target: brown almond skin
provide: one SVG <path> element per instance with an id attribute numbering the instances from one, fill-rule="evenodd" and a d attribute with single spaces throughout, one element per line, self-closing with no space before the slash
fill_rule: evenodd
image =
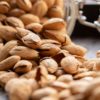
<path id="1" fill-rule="evenodd" d="M 69 83 L 73 81 L 73 76 L 68 74 L 64 74 L 64 75 L 59 76 L 57 80 L 58 81 L 66 83 Z"/>
<path id="2" fill-rule="evenodd" d="M 71 44 L 71 40 L 67 34 L 66 36 L 65 32 L 63 35 L 62 31 L 58 30 L 46 30 L 42 33 L 41 33 L 44 37 L 48 39 L 52 39 L 58 41 L 63 45 L 66 45 Z"/>
<path id="3" fill-rule="evenodd" d="M 29 34 L 30 33 L 32 33 L 30 31 L 23 28 L 16 27 L 18 28 L 16 28 L 17 30 L 16 36 L 20 39 L 23 39 L 21 38 Z"/>
<path id="4" fill-rule="evenodd" d="M 7 41 L 14 40 L 16 39 L 16 33 L 17 33 L 16 29 L 10 26 L 0 26 L 0 35 L 3 39 Z"/>
<path id="5" fill-rule="evenodd" d="M 33 92 L 32 95 L 32 100 L 39 100 L 44 97 L 51 96 L 49 95 L 53 96 L 57 96 L 58 92 L 54 89 L 50 87 L 44 87 L 46 88 L 39 89 Z"/>
<path id="6" fill-rule="evenodd" d="M 29 60 L 34 59 L 39 57 L 39 55 L 37 51 L 27 47 L 23 46 L 17 46 L 15 47 L 9 51 L 10 55 L 17 55 L 21 57 L 23 59 L 31 59 Z"/>
<path id="7" fill-rule="evenodd" d="M 36 33 L 40 33 L 42 31 L 43 27 L 44 26 L 38 23 L 30 23 L 32 24 L 28 24 L 26 27 L 26 29 L 28 29 Z"/>
<path id="8" fill-rule="evenodd" d="M 73 44 L 67 45 L 62 47 L 62 49 L 64 49 L 68 51 L 69 51 L 70 54 L 75 55 L 82 56 L 82 57 L 86 54 L 87 50 L 87 49 L 83 47 L 72 43 Z"/>
<path id="9" fill-rule="evenodd" d="M 9 57 L 4 60 L 0 62 L 0 71 L 10 70 L 8 69 L 12 68 L 13 68 L 13 67 L 20 59 L 20 57 L 18 56 L 12 56 L 10 57 Z"/>
<path id="10" fill-rule="evenodd" d="M 42 41 L 42 45 L 48 43 L 54 44 L 58 46 L 59 47 L 61 47 L 61 43 L 55 40 L 49 39 L 42 39 L 41 43 Z"/>
<path id="11" fill-rule="evenodd" d="M 20 76 L 20 78 L 33 79 L 35 79 L 37 70 L 36 68 Z"/>
<path id="12" fill-rule="evenodd" d="M 9 52 L 13 47 L 17 46 L 17 41 L 10 41 L 6 43 L 0 51 L 0 61 L 1 61 L 5 59 L 9 56 Z"/>
<path id="13" fill-rule="evenodd" d="M 72 56 L 68 56 L 64 58 L 61 60 L 61 66 L 64 70 L 66 72 L 72 74 L 76 74 L 78 71 L 79 65 L 80 67 L 80 62 Z"/>
<path id="14" fill-rule="evenodd" d="M 48 6 L 47 5 L 43 0 L 38 0 L 40 1 L 35 2 L 32 8 L 31 13 L 36 15 L 40 17 L 40 18 L 45 16 L 48 10 Z"/>
<path id="15" fill-rule="evenodd" d="M 26 60 L 21 60 L 15 64 L 14 68 L 13 68 L 15 72 L 21 74 L 26 73 L 30 71 L 31 71 L 32 67 L 32 63 Z"/>
<path id="16" fill-rule="evenodd" d="M 24 24 L 23 23 L 19 18 L 15 17 L 7 17 L 5 21 L 6 24 L 13 27 L 17 27 L 24 28 Z"/>
<path id="17" fill-rule="evenodd" d="M 31 14 L 25 14 L 23 15 L 19 18 L 23 21 L 24 25 L 27 25 L 33 23 L 40 23 L 40 20 L 38 16 Z"/>
<path id="18" fill-rule="evenodd" d="M 0 14 L 0 20 L 1 22 L 5 20 L 6 19 L 6 15 L 2 14 Z"/>
<path id="19" fill-rule="evenodd" d="M 62 0 L 56 0 L 55 3 L 55 5 L 61 7 L 63 10 L 64 8 L 64 1 Z"/>
<path id="20" fill-rule="evenodd" d="M 54 5 L 54 4 L 56 0 L 44 0 L 46 3 L 49 9 L 50 8 Z"/>
<path id="21" fill-rule="evenodd" d="M 48 30 L 59 30 L 65 27 L 66 26 L 64 20 L 60 18 L 52 18 L 50 19 L 43 24 L 43 29 Z"/>
<path id="22" fill-rule="evenodd" d="M 24 10 L 25 11 L 30 11 L 32 8 L 32 4 L 30 0 L 17 0 L 16 2 L 19 7 L 20 8 Z"/>
<path id="23" fill-rule="evenodd" d="M 23 43 L 27 46 L 33 49 L 36 49 L 40 47 L 41 45 L 41 41 L 40 37 L 36 34 L 32 32 L 33 33 L 30 33 L 22 38 Z"/>
<path id="24" fill-rule="evenodd" d="M 23 15 L 24 13 L 25 15 L 25 11 L 21 9 L 17 8 L 13 9 L 11 9 L 9 13 L 10 16 L 19 17 Z"/>
<path id="25" fill-rule="evenodd" d="M 30 80 L 26 79 L 23 79 L 25 78 L 21 79 L 16 78 L 11 80 L 7 83 L 7 84 L 5 88 L 5 89 L 8 94 L 8 96 L 9 100 L 29 100 L 32 93 L 34 91 L 37 89 L 38 89 L 38 85 L 36 81 L 33 79 L 28 79 Z M 16 92 L 17 90 L 17 94 Z"/>
<path id="26" fill-rule="evenodd" d="M 9 9 L 10 9 L 10 7 L 9 3 L 8 3 L 4 1 L 0 1 L 0 13 L 1 13 L 3 14 L 8 13 Z"/>
<path id="27" fill-rule="evenodd" d="M 57 46 L 53 44 L 48 43 L 46 44 L 41 45 L 39 49 L 41 57 L 42 56 L 53 56 L 57 54 L 61 49 Z"/>
<path id="28" fill-rule="evenodd" d="M 46 67 L 48 71 L 48 72 L 53 73 L 54 73 L 58 70 L 58 66 L 57 62 L 53 59 L 48 57 L 49 58 L 45 58 L 40 61 L 40 65 L 42 65 Z"/>
<path id="29" fill-rule="evenodd" d="M 6 72 L 1 75 L 0 76 L 0 86 L 4 87 L 7 83 L 9 81 L 14 78 L 17 78 L 19 76 L 14 72 Z"/>
<path id="30" fill-rule="evenodd" d="M 1 51 L 4 45 L 3 43 L 0 43 L 0 49 Z"/>
<path id="31" fill-rule="evenodd" d="M 62 8 L 58 6 L 54 6 L 48 11 L 47 16 L 51 18 L 64 18 L 64 12 Z"/>
<path id="32" fill-rule="evenodd" d="M 75 79 L 80 79 L 86 77 L 96 77 L 96 72 L 94 71 L 89 71 L 81 73 L 75 75 L 74 78 Z"/>

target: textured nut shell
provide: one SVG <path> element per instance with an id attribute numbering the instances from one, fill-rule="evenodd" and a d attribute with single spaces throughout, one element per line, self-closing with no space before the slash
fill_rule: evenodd
<path id="1" fill-rule="evenodd" d="M 20 57 L 18 56 L 13 56 L 9 57 L 4 60 L 0 62 L 0 71 L 9 70 L 10 68 L 14 68 L 13 67 L 20 59 Z"/>
<path id="2" fill-rule="evenodd" d="M 31 32 L 30 31 L 23 28 L 17 28 L 19 27 L 16 28 L 17 30 L 16 36 L 20 39 L 25 36 L 29 34 L 29 33 L 33 33 Z"/>
<path id="3" fill-rule="evenodd" d="M 39 49 L 41 57 L 42 56 L 53 56 L 57 54 L 60 50 L 61 49 L 57 46 L 53 44 L 48 43 L 46 44 L 41 45 Z"/>
<path id="4" fill-rule="evenodd" d="M 32 24 L 28 24 L 26 27 L 26 29 L 32 30 L 33 32 L 40 33 L 42 31 L 43 25 L 42 25 L 38 23 L 30 23 Z"/>
<path id="5" fill-rule="evenodd" d="M 0 61 L 1 61 L 5 59 L 9 56 L 9 52 L 13 47 L 17 46 L 17 41 L 10 41 L 6 43 L 0 51 Z"/>
<path id="6" fill-rule="evenodd" d="M 16 73 L 22 73 L 20 74 L 26 73 L 30 71 L 31 71 L 32 67 L 32 63 L 26 60 L 21 60 L 15 64 L 14 68 L 13 68 Z"/>
<path id="7" fill-rule="evenodd" d="M 68 52 L 74 55 L 83 56 L 85 55 L 87 50 L 85 50 L 87 49 L 83 47 L 78 45 L 72 44 L 62 47 L 64 49 L 68 51 L 70 51 Z"/>
<path id="8" fill-rule="evenodd" d="M 39 57 L 37 56 L 39 56 L 37 51 L 24 46 L 18 46 L 14 47 L 13 49 L 11 49 L 9 53 L 12 55 L 17 55 L 21 57 L 23 59 L 34 59 Z"/>
<path id="9" fill-rule="evenodd" d="M 16 33 L 17 33 L 16 29 L 10 26 L 0 26 L 0 35 L 3 39 L 7 41 L 14 40 L 16 39 Z"/>
<path id="10" fill-rule="evenodd" d="M 40 47 L 41 45 L 41 41 L 40 37 L 36 34 L 35 33 L 31 33 L 27 35 L 22 38 L 23 43 L 27 46 L 31 48 L 36 49 Z"/>
<path id="11" fill-rule="evenodd" d="M 61 30 L 46 30 L 42 33 L 45 38 L 56 40 L 60 42 L 65 45 L 71 44 L 71 40 L 68 35 L 65 34 L 65 31 L 63 34 Z"/>
<path id="12" fill-rule="evenodd" d="M 65 27 L 66 26 L 64 20 L 60 18 L 54 18 L 50 19 L 43 24 L 43 29 L 50 30 L 59 30 Z"/>
<path id="13" fill-rule="evenodd" d="M 13 27 L 17 27 L 24 28 L 24 26 L 23 22 L 19 19 L 15 17 L 7 17 L 5 21 L 6 24 Z"/>
<path id="14" fill-rule="evenodd" d="M 44 59 L 40 61 L 40 64 L 46 67 L 48 71 L 48 72 L 53 73 L 55 73 L 56 72 L 58 68 L 58 64 L 57 63 L 54 59 L 50 58 L 44 58 Z"/>
<path id="15" fill-rule="evenodd" d="M 78 72 L 78 68 L 80 64 L 80 62 L 72 56 L 69 56 L 64 58 L 61 60 L 61 64 L 62 68 L 66 71 L 65 72 L 72 74 L 74 74 Z"/>

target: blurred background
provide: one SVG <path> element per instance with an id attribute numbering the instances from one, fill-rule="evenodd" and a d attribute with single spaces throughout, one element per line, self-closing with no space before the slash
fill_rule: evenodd
<path id="1" fill-rule="evenodd" d="M 71 36 L 72 40 L 76 43 L 81 45 L 87 48 L 88 50 L 88 52 L 86 56 L 89 58 L 91 58 L 95 57 L 95 54 L 97 50 L 100 50 L 100 32 L 93 28 L 89 27 L 86 26 L 79 23 L 79 21 L 77 21 L 73 32 Z M 95 4 L 96 0 L 84 0 L 86 1 L 83 10 L 82 8 L 83 14 L 84 15 L 87 17 L 87 21 L 92 22 L 92 23 L 97 20 L 98 16 L 100 16 L 100 5 L 97 5 Z M 98 0 L 99 1 L 100 3 L 100 0 Z"/>

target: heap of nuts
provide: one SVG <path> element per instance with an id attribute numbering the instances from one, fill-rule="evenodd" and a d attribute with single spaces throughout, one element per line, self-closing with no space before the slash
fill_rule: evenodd
<path id="1" fill-rule="evenodd" d="M 97 52 L 97 58 L 91 59 L 87 59 L 84 57 L 87 51 L 84 47 L 77 45 L 71 41 L 70 37 L 67 35 L 66 24 L 64 20 L 63 21 L 64 15 L 64 11 L 63 0 L 0 0 L 0 87 L 4 88 L 7 93 L 9 100 L 100 100 L 100 51 Z"/>

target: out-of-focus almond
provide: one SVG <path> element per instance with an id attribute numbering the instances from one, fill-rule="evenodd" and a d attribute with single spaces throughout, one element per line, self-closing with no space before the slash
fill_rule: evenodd
<path id="1" fill-rule="evenodd" d="M 97 57 L 100 58 L 100 50 L 98 50 L 96 54 Z"/>
<path id="2" fill-rule="evenodd" d="M 57 6 L 53 6 L 50 10 L 48 10 L 47 16 L 51 18 L 64 18 L 64 12 L 61 7 Z"/>
<path id="3" fill-rule="evenodd" d="M 68 83 L 73 81 L 73 79 L 72 75 L 69 75 L 65 74 L 60 76 L 59 76 L 57 80 L 58 81 Z"/>
<path id="4" fill-rule="evenodd" d="M 39 20 L 38 16 L 31 14 L 25 14 L 23 15 L 19 18 L 23 21 L 24 25 L 27 25 L 33 23 L 39 23 L 40 22 L 40 18 Z M 35 10 L 36 10 L 36 9 L 35 8 Z"/>
<path id="5" fill-rule="evenodd" d="M 44 97 L 51 96 L 57 96 L 57 91 L 54 89 L 50 87 L 44 87 L 46 88 L 39 89 L 33 92 L 32 95 L 32 100 L 39 100 Z"/>
<path id="6" fill-rule="evenodd" d="M 10 8 L 10 5 L 6 2 L 4 1 L 0 1 L 0 13 L 2 13 L 3 14 L 8 12 Z"/>
<path id="7" fill-rule="evenodd" d="M 38 87 L 38 86 L 37 82 L 33 79 L 28 79 L 30 80 L 26 79 L 20 79 L 17 78 L 13 79 L 9 81 L 8 82 L 5 88 L 5 89 L 9 96 L 8 96 L 10 100 L 14 100 L 16 97 L 16 100 L 28 100 L 30 97 L 33 91 L 35 91 Z M 17 90 L 17 95 L 16 93 Z"/>
<path id="8" fill-rule="evenodd" d="M 68 89 L 69 87 L 69 85 L 63 82 L 57 81 L 55 81 L 49 85 L 58 91 L 61 91 L 65 89 Z"/>
<path id="9" fill-rule="evenodd" d="M 17 78 L 19 76 L 14 72 L 6 72 L 1 75 L 0 76 L 0 86 L 4 87 L 7 83 L 8 81 L 14 78 Z"/>
<path id="10" fill-rule="evenodd" d="M 22 9 L 26 11 L 30 11 L 32 8 L 32 4 L 30 0 L 16 0 L 17 5 Z"/>
<path id="11" fill-rule="evenodd" d="M 41 24 L 37 23 L 30 23 L 32 24 L 28 24 L 26 27 L 26 29 L 32 30 L 33 32 L 40 33 L 42 30 L 43 26 Z"/>
<path id="12" fill-rule="evenodd" d="M 19 17 L 25 14 L 25 11 L 21 9 L 17 8 L 13 9 L 11 9 L 9 13 L 10 16 Z"/>
<path id="13" fill-rule="evenodd" d="M 55 5 L 61 7 L 63 10 L 64 6 L 64 1 L 62 0 L 56 0 L 55 3 Z"/>
<path id="14" fill-rule="evenodd" d="M 96 72 L 94 71 L 89 71 L 87 72 L 79 73 L 74 76 L 74 79 L 79 79 L 85 77 L 96 77 Z"/>
<path id="15" fill-rule="evenodd" d="M 45 16 L 48 10 L 48 7 L 46 3 L 42 0 L 38 0 L 40 1 L 35 2 L 32 8 L 31 14 L 32 13 L 40 17 L 40 18 L 44 16 L 44 14 Z"/>
<path id="16" fill-rule="evenodd" d="M 6 15 L 2 14 L 0 14 L 0 20 L 1 22 L 5 20 L 6 19 Z"/>
<path id="17" fill-rule="evenodd" d="M 46 3 L 49 9 L 50 8 L 54 5 L 54 4 L 56 0 L 44 0 Z"/>

